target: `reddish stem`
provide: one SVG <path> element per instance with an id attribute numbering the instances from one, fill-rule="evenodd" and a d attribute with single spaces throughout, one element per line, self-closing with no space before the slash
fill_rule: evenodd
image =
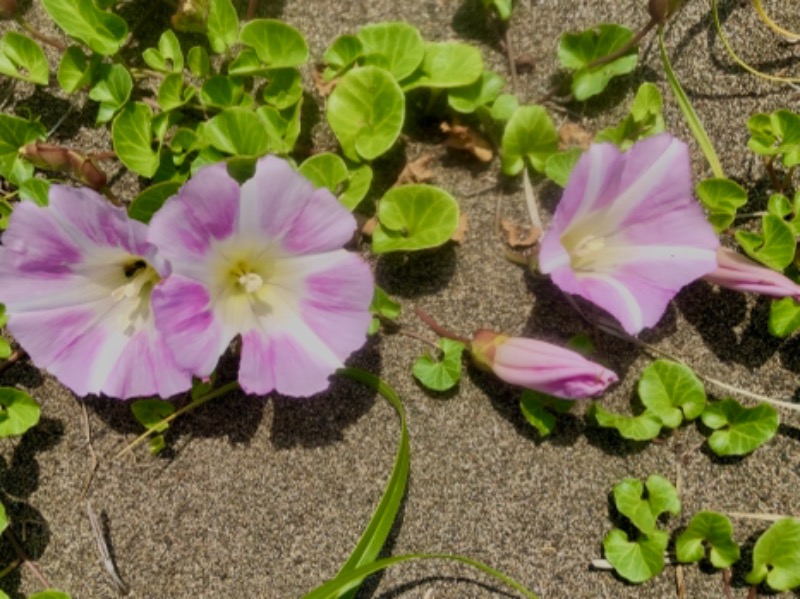
<path id="1" fill-rule="evenodd" d="M 461 342 L 468 346 L 472 343 L 470 340 L 462 336 L 460 336 L 445 328 L 436 321 L 426 312 L 421 308 L 417 306 L 415 310 L 416 315 L 435 333 L 440 337 L 446 338 Z"/>

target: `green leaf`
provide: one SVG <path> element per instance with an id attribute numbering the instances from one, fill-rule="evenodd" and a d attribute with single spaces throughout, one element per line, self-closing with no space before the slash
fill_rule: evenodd
<path id="1" fill-rule="evenodd" d="M 513 4 L 513 0 L 483 0 L 484 7 L 488 10 L 494 10 L 497 14 L 501 21 L 508 21 L 511 15 Z"/>
<path id="2" fill-rule="evenodd" d="M 159 399 L 144 399 L 135 401 L 131 405 L 131 410 L 137 421 L 147 429 L 162 433 L 168 429 L 168 424 L 161 421 L 175 412 L 175 407 L 172 403 Z"/>
<path id="3" fill-rule="evenodd" d="M 260 156 L 266 154 L 270 148 L 270 142 L 265 129 L 264 120 L 257 114 L 245 108 L 227 108 L 201 126 L 199 130 L 200 137 L 207 143 L 221 151 L 229 154 L 245 156 Z"/>
<path id="4" fill-rule="evenodd" d="M 739 230 L 735 232 L 735 236 L 740 245 L 750 257 L 775 270 L 781 271 L 792 262 L 795 253 L 796 243 L 794 232 L 791 226 L 785 222 L 782 218 L 769 214 L 762 217 L 762 234 Z"/>
<path id="5" fill-rule="evenodd" d="M 490 115 L 493 120 L 500 122 L 508 122 L 519 107 L 519 102 L 517 96 L 512 94 L 501 94 L 494 102 L 490 109 Z"/>
<path id="6" fill-rule="evenodd" d="M 187 59 L 189 68 L 193 75 L 199 78 L 203 78 L 209 75 L 211 69 L 209 56 L 204 47 L 200 46 L 195 46 L 189 49 Z"/>
<path id="7" fill-rule="evenodd" d="M 19 187 L 19 195 L 22 200 L 32 201 L 41 206 L 46 206 L 48 203 L 48 196 L 50 187 L 50 183 L 47 179 L 35 178 L 33 177 L 23 182 Z"/>
<path id="8" fill-rule="evenodd" d="M 303 35 L 293 27 L 280 21 L 267 19 L 254 19 L 245 24 L 238 39 L 244 44 L 253 47 L 259 59 L 269 68 L 283 68 L 300 66 L 308 60 L 309 52 L 308 46 Z"/>
<path id="9" fill-rule="evenodd" d="M 259 76 L 265 76 L 270 71 L 266 66 L 259 58 L 255 50 L 251 48 L 246 47 L 241 50 L 232 63 L 227 66 L 227 71 L 229 75 L 244 76 L 252 77 Z"/>
<path id="10" fill-rule="evenodd" d="M 662 115 L 663 101 L 659 90 L 653 83 L 643 83 L 639 88 L 632 104 L 630 114 L 616 127 L 610 127 L 599 132 L 595 137 L 595 142 L 609 141 L 615 144 L 623 150 L 627 150 L 636 142 L 647 137 L 663 132 L 665 128 L 664 120 Z"/>
<path id="11" fill-rule="evenodd" d="M 236 12 L 231 0 L 210 0 L 206 33 L 212 50 L 216 53 L 222 53 L 239 40 L 239 24 Z"/>
<path id="12" fill-rule="evenodd" d="M 383 289 L 376 285 L 375 288 L 373 298 L 370 305 L 370 312 L 373 314 L 389 320 L 395 320 L 399 317 L 401 310 L 401 304 L 393 300 Z"/>
<path id="13" fill-rule="evenodd" d="M 422 385 L 431 390 L 441 392 L 452 388 L 460 381 L 462 368 L 461 357 L 466 347 L 462 342 L 440 337 L 439 344 L 443 353 L 442 361 L 438 362 L 427 353 L 416 360 L 412 369 L 413 375 Z"/>
<path id="14" fill-rule="evenodd" d="M 0 437 L 17 436 L 23 434 L 38 423 L 40 415 L 40 407 L 27 393 L 10 387 L 0 387 Z"/>
<path id="15" fill-rule="evenodd" d="M 10 221 L 10 217 L 13 211 L 13 207 L 7 200 L 0 198 L 0 230 L 5 230 L 8 226 Z"/>
<path id="16" fill-rule="evenodd" d="M 0 359 L 5 359 L 9 357 L 13 352 L 10 343 L 6 338 L 0 337 Z"/>
<path id="17" fill-rule="evenodd" d="M 128 33 L 128 26 L 124 19 L 114 14 L 98 9 L 92 0 L 42 0 L 43 5 L 50 16 L 68 35 L 81 41 L 99 54 L 109 56 L 117 53 L 126 40 Z"/>
<path id="18" fill-rule="evenodd" d="M 506 127 L 502 140 L 502 170 L 505 175 L 517 175 L 523 170 L 526 160 L 537 172 L 543 172 L 548 158 L 558 150 L 559 137 L 555 127 L 545 109 L 540 106 L 521 106 L 514 112 Z"/>
<path id="19" fill-rule="evenodd" d="M 418 29 L 410 24 L 403 22 L 384 22 L 363 26 L 358 33 L 358 38 L 361 43 L 364 60 L 364 65 L 379 67 L 389 72 L 398 82 L 410 76 L 421 63 L 425 54 L 425 45 Z M 351 53 L 344 58 L 349 59 L 355 48 L 347 48 Z"/>
<path id="20" fill-rule="evenodd" d="M 708 544 L 710 548 L 709 557 L 711 564 L 718 569 L 729 567 L 740 559 L 740 551 L 738 545 L 732 540 L 733 527 L 729 518 L 723 514 L 707 511 L 701 511 L 694 516 L 688 526 L 677 538 L 675 548 L 677 560 L 684 563 L 696 562 L 702 559 L 705 554 L 704 542 Z"/>
<path id="21" fill-rule="evenodd" d="M 591 63 L 620 49 L 633 38 L 632 30 L 622 26 L 613 24 L 604 24 L 579 33 L 564 33 L 559 40 L 558 57 L 563 66 L 574 71 L 571 90 L 577 100 L 582 101 L 603 91 L 613 77 L 631 72 L 635 68 L 638 58 L 638 48 L 634 47 L 617 59 L 599 66 L 589 67 Z"/>
<path id="22" fill-rule="evenodd" d="M 767 208 L 769 213 L 782 218 L 786 217 L 792 213 L 793 206 L 789 199 L 784 195 L 780 193 L 775 193 L 770 196 L 768 202 L 768 206 Z"/>
<path id="23" fill-rule="evenodd" d="M 696 187 L 696 194 L 701 203 L 709 213 L 708 219 L 718 233 L 726 229 L 733 223 L 736 211 L 747 203 L 747 191 L 737 183 L 727 178 L 712 178 L 700 182 Z"/>
<path id="24" fill-rule="evenodd" d="M 0 502 L 0 532 L 4 531 L 8 526 L 9 522 L 6 511 L 4 505 Z"/>
<path id="25" fill-rule="evenodd" d="M 352 35 L 342 35 L 337 37 L 328 49 L 323 53 L 323 59 L 328 66 L 324 73 L 325 80 L 329 80 L 339 75 L 355 63 L 363 54 L 363 46 L 360 39 L 356 36 Z"/>
<path id="26" fill-rule="evenodd" d="M 204 82 L 201 88 L 199 98 L 204 105 L 217 108 L 224 108 L 237 106 L 241 103 L 244 93 L 244 86 L 242 80 L 238 77 L 233 77 L 221 75 L 217 75 L 211 77 Z"/>
<path id="27" fill-rule="evenodd" d="M 733 399 L 726 399 L 708 405 L 702 415 L 702 423 L 715 431 L 708 439 L 709 447 L 719 456 L 742 456 L 750 453 L 773 437 L 778 429 L 780 420 L 777 411 L 771 406 L 767 404 L 761 404 L 752 408 L 746 408 Z"/>
<path id="28" fill-rule="evenodd" d="M 300 121 L 302 102 L 299 102 L 286 110 L 280 111 L 271 106 L 262 106 L 256 111 L 265 123 L 265 132 L 267 136 L 269 152 L 280 154 L 287 154 L 292 151 L 300 132 L 301 125 Z"/>
<path id="29" fill-rule="evenodd" d="M 396 187 L 388 191 L 380 202 L 377 213 L 379 224 L 374 233 L 372 245 L 373 252 L 377 254 L 395 251 L 412 251 L 440 246 L 448 241 L 458 227 L 459 215 L 459 208 L 455 199 L 443 190 L 429 185 L 418 184 Z"/>
<path id="30" fill-rule="evenodd" d="M 317 187 L 325 187 L 335 195 L 339 193 L 341 188 L 348 178 L 348 171 L 345 162 L 336 154 L 325 152 L 310 157 L 302 163 L 298 170 L 303 175 Z"/>
<path id="31" fill-rule="evenodd" d="M 448 103 L 451 108 L 462 113 L 472 113 L 480 107 L 490 105 L 497 99 L 505 85 L 505 81 L 502 76 L 492 71 L 485 70 L 477 80 L 471 84 L 465 86 L 448 89 Z"/>
<path id="32" fill-rule="evenodd" d="M 6 309 L 4 305 L 0 303 L 0 327 L 6 325 L 8 321 L 8 314 L 6 313 Z"/>
<path id="33" fill-rule="evenodd" d="M 143 58 L 146 64 L 155 70 L 168 73 L 181 73 L 184 66 L 184 60 L 179 41 L 174 32 L 170 28 L 161 35 L 158 44 L 158 50 L 151 48 L 146 49 L 143 53 Z"/>
<path id="34" fill-rule="evenodd" d="M 520 400 L 520 408 L 521 412 L 526 419 L 538 432 L 541 437 L 549 436 L 555 428 L 556 422 L 556 416 L 552 413 L 562 414 L 567 412 L 574 406 L 575 402 L 554 397 L 535 391 L 526 389 L 522 393 Z"/>
<path id="35" fill-rule="evenodd" d="M 605 557 L 609 561 L 620 576 L 633 583 L 642 583 L 657 575 L 664 569 L 664 554 L 669 541 L 669 535 L 662 531 L 655 531 L 650 535 L 642 535 L 634 542 L 629 541 L 628 536 L 625 532 L 619 529 L 612 529 L 605 538 L 603 544 Z"/>
<path id="36" fill-rule="evenodd" d="M 800 303 L 790 297 L 772 301 L 770 311 L 768 326 L 770 334 L 779 338 L 783 338 L 787 337 L 796 331 L 800 326 Z"/>
<path id="37" fill-rule="evenodd" d="M 114 115 L 129 99 L 133 88 L 133 82 L 130 74 L 126 68 L 119 64 L 100 65 L 96 81 L 89 91 L 89 98 L 100 103 L 97 118 L 97 123 L 104 123 L 110 121 Z"/>
<path id="38" fill-rule="evenodd" d="M 425 46 L 425 53 L 421 64 L 413 74 L 402 82 L 403 90 L 408 91 L 419 87 L 438 88 L 447 88 L 462 87 L 478 80 L 483 72 L 483 60 L 479 49 L 469 44 L 458 42 L 427 42 Z"/>
<path id="39" fill-rule="evenodd" d="M 128 213 L 130 217 L 141 222 L 148 223 L 152 217 L 161 207 L 168 198 L 176 194 L 181 185 L 179 181 L 165 181 L 149 187 L 144 190 L 133 200 L 128 209 Z"/>
<path id="40" fill-rule="evenodd" d="M 295 68 L 287 68 L 270 71 L 268 84 L 264 87 L 262 95 L 263 101 L 279 110 L 283 110 L 296 104 L 303 96 L 303 92 L 302 79 L 299 71 Z"/>
<path id="41" fill-rule="evenodd" d="M 675 487 L 666 479 L 657 475 L 651 475 L 644 485 L 639 479 L 627 478 L 614 486 L 613 491 L 614 502 L 619 512 L 628 518 L 635 527 L 641 532 L 648 535 L 657 530 L 657 521 L 660 515 L 667 512 L 676 515 L 680 513 L 681 505 Z M 643 496 L 647 489 L 647 497 Z"/>
<path id="42" fill-rule="evenodd" d="M 604 428 L 615 428 L 623 438 L 639 441 L 651 440 L 658 436 L 663 426 L 661 420 L 651 412 L 647 411 L 637 416 L 630 416 L 609 412 L 597 403 L 592 403 L 587 414 L 595 423 Z"/>
<path id="43" fill-rule="evenodd" d="M 159 165 L 159 153 L 151 148 L 153 137 L 151 126 L 152 112 L 148 105 L 138 102 L 127 104 L 115 119 L 112 126 L 112 137 L 114 149 L 118 157 L 127 168 L 145 177 L 153 177 Z"/>
<path id="44" fill-rule="evenodd" d="M 17 117 L 4 114 L 0 114 L 0 175 L 7 179 L 14 185 L 18 186 L 33 175 L 34 167 L 30 162 L 21 158 L 19 151 L 24 146 L 37 140 L 43 140 L 46 136 L 46 130 L 40 122 L 33 122 Z"/>
<path id="45" fill-rule="evenodd" d="M 684 365 L 666 360 L 655 360 L 644 372 L 638 384 L 638 394 L 644 406 L 661 420 L 664 425 L 669 428 L 677 428 L 682 423 L 683 419 L 692 420 L 701 415 L 706 404 L 706 394 L 702 383 L 690 368 Z"/>
<path id="46" fill-rule="evenodd" d="M 750 572 L 746 575 L 745 579 L 749 584 L 756 585 L 765 581 L 770 588 L 778 592 L 787 591 L 800 586 L 800 520 L 793 518 L 785 518 L 774 523 L 766 530 L 756 542 L 753 551 L 753 566 Z"/>
<path id="47" fill-rule="evenodd" d="M 339 196 L 339 201 L 352 212 L 364 198 L 369 191 L 373 177 L 373 170 L 367 165 L 363 165 L 349 171 L 349 179 L 344 190 Z"/>
<path id="48" fill-rule="evenodd" d="M 573 168 L 583 153 L 583 150 L 576 148 L 572 148 L 567 150 L 555 153 L 548 156 L 545 163 L 544 172 L 547 177 L 561 187 L 566 187 Z"/>
<path id="49" fill-rule="evenodd" d="M 72 93 L 83 87 L 91 82 L 93 74 L 99 64 L 99 60 L 98 55 L 92 55 L 92 59 L 88 61 L 82 50 L 77 46 L 70 46 L 62 57 L 59 66 L 57 77 L 60 85 L 67 93 Z"/>
<path id="50" fill-rule="evenodd" d="M 370 66 L 352 70 L 345 74 L 328 99 L 327 110 L 327 119 L 339 142 L 345 155 L 353 161 L 372 160 L 384 153 L 394 144 L 402 128 L 405 115 L 405 98 L 395 79 L 385 70 Z"/>
<path id="51" fill-rule="evenodd" d="M 747 126 L 751 135 L 748 141 L 748 147 L 757 154 L 768 156 L 780 156 L 784 167 L 796 166 L 800 161 L 800 115 L 787 110 L 781 109 L 769 115 L 763 114 L 756 114 L 748 120 Z"/>
<path id="52" fill-rule="evenodd" d="M 400 440 L 392 471 L 381 499 L 368 525 L 351 554 L 337 575 L 337 579 L 346 577 L 353 574 L 361 567 L 367 566 L 376 561 L 396 519 L 406 488 L 410 463 L 410 449 L 405 410 L 399 398 L 391 387 L 382 380 L 370 373 L 356 368 L 340 369 L 337 373 L 367 385 L 382 395 L 395 410 L 400 420 Z M 366 576 L 355 576 L 355 584 L 342 589 L 357 588 Z M 321 594 L 320 597 L 328 597 L 332 595 Z M 341 597 L 341 594 L 337 593 L 331 596 Z"/>
<path id="53" fill-rule="evenodd" d="M 159 105 L 163 111 L 167 112 L 181 107 L 190 99 L 194 92 L 192 87 L 186 89 L 187 93 L 182 93 L 184 89 L 184 81 L 182 73 L 172 73 L 165 77 L 159 86 L 157 100 Z"/>
<path id="54" fill-rule="evenodd" d="M 47 60 L 44 52 L 37 42 L 24 35 L 11 31 L 7 31 L 0 40 L 0 73 L 32 83 L 47 86 L 49 77 L 49 70 Z"/>

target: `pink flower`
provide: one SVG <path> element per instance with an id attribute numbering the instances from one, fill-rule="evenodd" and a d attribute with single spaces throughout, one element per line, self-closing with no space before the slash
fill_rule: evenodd
<path id="1" fill-rule="evenodd" d="M 699 205 L 692 197 L 689 154 L 686 145 L 666 133 L 637 142 L 624 154 L 609 144 L 594 144 L 578 161 L 556 210 L 551 226 L 544 236 L 539 256 L 539 266 L 563 291 L 581 296 L 606 310 L 619 320 L 626 332 L 634 334 L 657 323 L 671 300 L 684 285 L 715 270 L 718 241 Z"/>
<path id="2" fill-rule="evenodd" d="M 154 325 L 150 302 L 151 290 L 169 269 L 146 239 L 146 225 L 128 218 L 124 210 L 109 204 L 102 196 L 91 190 L 55 185 L 50 188 L 48 207 L 39 207 L 29 201 L 18 204 L 12 215 L 0 249 L 0 300 L 5 304 L 9 317 L 8 328 L 36 365 L 49 371 L 78 395 L 100 393 L 120 398 L 157 394 L 166 397 L 188 389 L 191 384 L 191 376 L 178 366 Z"/>
<path id="3" fill-rule="evenodd" d="M 371 318 L 369 309 L 374 287 L 370 267 L 357 255 L 341 248 L 354 236 L 355 220 L 327 189 L 317 189 L 281 159 L 269 157 L 258 160 L 254 176 L 241 186 L 228 174 L 224 163 L 202 168 L 152 217 L 149 238 L 171 263 L 173 274 L 153 291 L 155 319 L 180 365 L 199 377 L 211 375 L 221 354 L 238 334 L 242 339 L 239 382 L 247 393 L 265 394 L 273 390 L 292 396 L 307 396 L 327 389 L 329 377 L 351 353 L 363 345 Z"/>
<path id="4" fill-rule="evenodd" d="M 607 387 L 619 379 L 615 373 L 573 351 L 544 342 L 525 338 L 515 338 L 481 329 L 475 335 L 471 345 L 472 357 L 478 366 L 493 373 L 505 382 L 566 399 L 578 399 L 597 396 L 604 392 Z"/>
<path id="5" fill-rule="evenodd" d="M 800 302 L 800 286 L 782 274 L 771 269 L 764 267 L 731 249 L 720 247 L 717 252 L 718 268 L 709 274 L 705 275 L 703 279 L 711 283 L 738 291 L 755 293 L 778 298 L 791 297 Z"/>

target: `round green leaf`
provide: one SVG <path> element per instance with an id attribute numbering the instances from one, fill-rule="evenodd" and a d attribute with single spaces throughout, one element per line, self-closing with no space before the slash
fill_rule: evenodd
<path id="1" fill-rule="evenodd" d="M 325 72 L 325 76 L 327 80 L 331 79 L 345 70 L 355 63 L 363 54 L 363 46 L 360 39 L 356 36 L 352 35 L 343 35 L 336 38 L 330 47 L 324 52 L 323 57 L 324 61 L 329 65 Z"/>
<path id="2" fill-rule="evenodd" d="M 219 108 L 225 108 L 239 105 L 244 94 L 244 85 L 240 78 L 221 75 L 217 75 L 211 77 L 204 82 L 200 91 L 200 101 L 207 106 Z"/>
<path id="3" fill-rule="evenodd" d="M 635 68 L 638 58 L 638 48 L 634 47 L 617 59 L 594 67 L 588 68 L 591 63 L 620 49 L 632 39 L 633 35 L 632 31 L 625 27 L 613 24 L 605 24 L 579 33 L 564 33 L 559 40 L 558 55 L 563 67 L 574 70 L 572 85 L 572 92 L 576 99 L 581 101 L 602 92 L 613 77 L 631 72 Z"/>
<path id="4" fill-rule="evenodd" d="M 747 191 L 737 183 L 729 179 L 719 178 L 713 178 L 700 182 L 696 188 L 697 197 L 709 213 L 708 218 L 717 232 L 723 231 L 733 223 L 736 211 L 747 203 Z"/>
<path id="5" fill-rule="evenodd" d="M 297 103 L 303 96 L 302 78 L 298 70 L 293 68 L 271 70 L 269 73 L 269 83 L 264 87 L 262 97 L 264 101 L 279 110 L 282 110 L 290 107 Z"/>
<path id="6" fill-rule="evenodd" d="M 228 154 L 247 156 L 261 156 L 270 150 L 269 139 L 265 130 L 265 123 L 257 114 L 248 109 L 235 107 L 226 109 L 202 125 L 200 135 L 208 144 Z"/>
<path id="7" fill-rule="evenodd" d="M 348 178 L 348 172 L 345 162 L 338 155 L 331 153 L 321 153 L 307 158 L 297 170 L 317 187 L 325 187 L 335 195 L 338 194 L 342 185 Z"/>
<path id="8" fill-rule="evenodd" d="M 148 105 L 138 102 L 126 105 L 114 120 L 112 127 L 112 138 L 115 152 L 121 161 L 131 170 L 145 177 L 153 177 L 159 165 L 159 153 L 152 149 L 153 136 L 151 123 L 152 112 Z"/>
<path id="9" fill-rule="evenodd" d="M 746 408 L 733 399 L 726 399 L 707 406 L 701 417 L 704 424 L 715 431 L 708 439 L 709 446 L 718 456 L 742 456 L 750 453 L 773 437 L 777 430 L 780 422 L 778 413 L 773 407 L 767 404 L 762 404 L 752 408 Z"/>
<path id="10" fill-rule="evenodd" d="M 664 569 L 664 553 L 669 541 L 669 535 L 662 531 L 655 531 L 649 536 L 643 535 L 635 542 L 629 541 L 626 533 L 619 529 L 612 529 L 605 538 L 603 544 L 605 557 L 612 565 L 620 576 L 633 583 L 641 583 L 657 575 Z"/>
<path id="11" fill-rule="evenodd" d="M 449 339 L 441 338 L 439 344 L 443 353 L 442 361 L 437 361 L 427 353 L 419 358 L 414 364 L 412 370 L 413 375 L 422 385 L 431 390 L 441 392 L 452 388 L 460 381 L 462 368 L 461 357 L 466 347 L 463 343 Z"/>
<path id="12" fill-rule="evenodd" d="M 26 36 L 12 31 L 7 31 L 0 40 L 0 73 L 39 85 L 48 85 L 49 71 L 47 60 L 43 50 L 38 43 Z"/>
<path id="13" fill-rule="evenodd" d="M 145 223 L 148 223 L 152 217 L 161 207 L 167 199 L 176 194 L 182 183 L 175 181 L 165 181 L 149 187 L 141 192 L 133 201 L 128 208 L 128 213 L 130 217 Z"/>
<path id="14" fill-rule="evenodd" d="M 678 561 L 685 563 L 700 561 L 705 554 L 704 542 L 710 546 L 709 560 L 715 568 L 727 568 L 739 560 L 740 555 L 739 546 L 732 540 L 733 527 L 729 518 L 723 514 L 707 511 L 701 511 L 694 516 L 689 525 L 677 538 L 675 548 Z"/>
<path id="15" fill-rule="evenodd" d="M 615 428 L 623 438 L 639 441 L 651 440 L 658 436 L 663 426 L 661 420 L 651 412 L 647 411 L 637 416 L 629 416 L 608 411 L 597 403 L 592 403 L 587 413 L 588 417 L 603 428 Z"/>
<path id="16" fill-rule="evenodd" d="M 638 388 L 639 397 L 646 408 L 660 418 L 663 424 L 669 428 L 677 428 L 682 423 L 684 416 L 688 420 L 692 420 L 701 415 L 706 403 L 706 394 L 702 383 L 696 376 L 691 369 L 684 365 L 666 360 L 657 360 L 647 367 L 639 381 Z"/>
<path id="17" fill-rule="evenodd" d="M 40 406 L 27 393 L 13 388 L 5 387 L 0 387 L 0 437 L 21 435 L 38 423 L 40 414 Z"/>
<path id="18" fill-rule="evenodd" d="M 346 156 L 353 161 L 373 160 L 388 150 L 395 142 L 402 128 L 405 115 L 405 98 L 395 79 L 385 70 L 371 66 L 351 70 L 344 76 L 329 97 L 326 116 Z"/>
<path id="19" fill-rule="evenodd" d="M 651 475 L 644 485 L 639 479 L 627 478 L 614 486 L 613 491 L 614 502 L 619 512 L 626 517 L 644 534 L 650 534 L 657 530 L 657 521 L 660 515 L 664 513 L 678 514 L 681 508 L 679 499 L 675 487 L 666 479 L 657 475 Z M 645 486 L 647 490 L 647 498 L 644 497 Z"/>
<path id="20" fill-rule="evenodd" d="M 221 53 L 231 46 L 236 43 L 239 35 L 239 23 L 237 14 L 231 0 L 207 0 L 206 5 L 208 5 L 208 14 L 206 22 L 206 33 L 209 40 L 209 44 L 215 53 Z"/>
<path id="21" fill-rule="evenodd" d="M 305 39 L 299 31 L 287 24 L 280 21 L 265 19 L 256 19 L 248 22 L 242 29 L 239 38 L 243 44 L 253 47 L 261 61 L 270 68 L 298 67 L 308 60 L 309 50 Z"/>
<path id="22" fill-rule="evenodd" d="M 544 172 L 546 176 L 561 187 L 566 187 L 573 168 L 583 153 L 583 149 L 575 148 L 570 149 L 552 154 L 546 159 Z"/>
<path id="23" fill-rule="evenodd" d="M 544 172 L 547 159 L 558 150 L 559 137 L 555 126 L 544 108 L 540 106 L 521 106 L 514 112 L 506 127 L 502 140 L 502 171 L 508 175 L 515 175 L 522 172 L 526 159 L 537 172 Z"/>
<path id="24" fill-rule="evenodd" d="M 781 218 L 771 214 L 762 217 L 762 234 L 740 230 L 736 231 L 735 236 L 741 247 L 752 258 L 777 271 L 781 271 L 791 263 L 794 257 L 796 249 L 796 242 L 794 232 L 791 226 Z"/>
<path id="25" fill-rule="evenodd" d="M 776 591 L 786 591 L 800 586 L 800 520 L 793 518 L 785 518 L 774 523 L 765 531 L 757 541 L 753 550 L 753 568 L 746 576 L 745 580 L 750 584 L 759 584 L 765 581 L 770 588 Z"/>
<path id="26" fill-rule="evenodd" d="M 483 71 L 483 61 L 480 51 L 474 46 L 459 42 L 430 42 L 425 45 L 425 55 L 419 68 L 407 79 L 403 81 L 403 89 L 407 91 L 418 87 L 441 88 L 447 88 L 460 87 L 471 84 L 479 79 Z"/>
<path id="27" fill-rule="evenodd" d="M 393 188 L 385 194 L 379 205 L 377 213 L 379 224 L 374 233 L 372 247 L 374 253 L 418 250 L 440 246 L 449 240 L 458 227 L 459 215 L 459 207 L 454 198 L 441 189 L 428 185 L 418 184 Z"/>
<path id="28" fill-rule="evenodd" d="M 471 84 L 461 87 L 453 88 L 448 91 L 448 104 L 455 110 L 462 113 L 472 113 L 480 107 L 492 104 L 497 98 L 505 85 L 505 79 L 500 75 L 491 71 L 483 71 L 480 78 Z"/>
<path id="29" fill-rule="evenodd" d="M 54 21 L 69 35 L 83 42 L 98 54 L 107 55 L 112 55 L 117 53 L 127 38 L 128 32 L 128 26 L 124 19 L 114 14 L 98 9 L 92 0 L 42 0 L 45 9 Z"/>
<path id="30" fill-rule="evenodd" d="M 786 297 L 778 300 L 774 300 L 771 304 L 768 324 L 769 332 L 774 336 L 781 338 L 787 337 L 800 328 L 800 303 L 790 297 Z"/>
<path id="31" fill-rule="evenodd" d="M 383 22 L 364 26 L 359 30 L 358 38 L 362 45 L 365 65 L 376 66 L 384 69 L 392 74 L 397 81 L 401 81 L 413 73 L 422 61 L 425 54 L 425 46 L 421 35 L 417 28 L 405 22 Z M 345 58 L 349 59 L 356 47 L 346 49 L 350 52 Z"/>

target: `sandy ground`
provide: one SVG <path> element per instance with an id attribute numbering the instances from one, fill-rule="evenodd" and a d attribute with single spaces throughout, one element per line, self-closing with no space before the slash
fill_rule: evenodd
<path id="1" fill-rule="evenodd" d="M 133 598 L 297 598 L 336 573 L 366 525 L 389 475 L 398 438 L 397 417 L 381 398 L 354 383 L 337 381 L 329 393 L 309 400 L 230 395 L 180 420 L 169 435 L 171 451 L 154 459 L 144 449 L 114 462 L 110 457 L 140 432 L 126 404 L 100 399 L 78 400 L 52 378 L 23 363 L 3 372 L 0 383 L 27 388 L 43 406 L 42 424 L 21 439 L 0 443 L 0 482 L 17 534 L 52 583 L 80 599 L 117 596 L 97 557 L 82 492 L 91 463 L 84 423 L 83 402 L 100 467 L 89 494 Z M 409 490 L 387 552 L 457 552 L 488 562 L 548 598 L 675 598 L 675 569 L 639 587 L 589 568 L 613 522 L 607 499 L 613 484 L 627 476 L 680 478 L 684 515 L 668 520 L 668 529 L 677 531 L 698 509 L 795 514 L 800 508 L 799 416 L 786 415 L 779 434 L 769 444 L 742 460 L 720 460 L 704 448 L 702 431 L 690 424 L 659 443 L 633 444 L 586 424 L 583 405 L 561 420 L 556 434 L 542 442 L 518 412 L 518 393 L 471 369 L 454 393 L 434 397 L 415 384 L 409 368 L 424 346 L 407 337 L 389 336 L 369 344 L 352 361 L 383 376 L 400 393 L 408 410 L 412 452 Z M 464 244 L 414 256 L 388 256 L 375 261 L 378 283 L 404 302 L 403 324 L 422 332 L 412 310 L 417 304 L 463 334 L 483 327 L 560 342 L 589 329 L 549 282 L 529 277 L 506 260 L 491 228 L 497 199 L 511 218 L 525 217 L 521 184 L 500 178 L 498 160 L 487 166 L 440 147 L 441 137 L 430 125 L 417 128 L 402 147 L 409 159 L 432 151 L 437 184 L 457 197 L 471 227 Z M 800 342 L 771 339 L 766 330 L 768 303 L 697 283 L 680 294 L 659 326 L 644 339 L 684 358 L 700 372 L 785 401 L 797 395 Z M 667 38 L 675 69 L 703 119 L 728 174 L 763 191 L 765 173 L 746 148 L 748 115 L 797 105 L 798 92 L 749 77 L 732 64 L 712 28 L 708 3 L 694 0 L 668 29 Z M 506 62 L 476 0 L 378 0 L 331 3 L 320 0 L 262 1 L 261 15 L 282 18 L 307 35 L 315 61 L 336 36 L 370 22 L 400 19 L 414 23 L 428 40 L 464 39 L 480 45 L 487 65 L 507 74 Z M 606 21 L 638 27 L 646 21 L 645 2 L 519 0 L 512 19 L 511 34 L 517 53 L 533 58 L 535 69 L 520 76 L 520 101 L 534 103 L 561 74 L 555 56 L 558 34 Z M 420 562 L 391 569 L 362 590 L 360 597 L 445 599 L 513 596 L 490 580 L 461 566 Z M 667 128 L 692 145 L 696 177 L 711 176 L 668 92 L 652 37 L 633 76 L 617 80 L 609 93 L 590 105 L 570 104 L 568 113 L 552 113 L 559 124 L 572 119 L 593 132 L 618 121 L 642 81 L 654 81 L 665 95 Z M 726 32 L 745 58 L 772 72 L 796 72 L 798 49 L 778 41 L 759 23 L 747 2 L 721 2 Z M 88 126 L 94 115 L 81 101 L 18 85 L 6 112 L 31 107 L 51 127 L 71 102 L 75 108 L 54 135 L 57 140 L 88 150 L 108 147 L 108 140 Z M 612 409 L 629 409 L 638 376 L 651 359 L 635 347 L 596 333 L 599 354 L 622 380 L 602 401 Z M 720 575 L 692 566 L 684 568 L 687 598 L 722 597 Z M 17 570 L 0 581 L 0 588 L 17 598 L 41 588 L 28 570 Z M 161 32 L 166 22 L 143 1 L 119 3 L 130 22 L 147 12 L 147 31 Z M 735 538 L 748 548 L 765 524 L 735 520 Z M 789 28 L 800 29 L 788 3 L 770 1 L 765 6 Z M 130 200 L 141 183 L 129 175 L 119 175 L 114 190 Z M 335 145 L 322 117 L 313 130 L 318 149 Z M 22 3 L 29 20 L 52 32 L 39 6 Z M 547 209 L 558 199 L 557 187 L 541 183 L 536 189 Z M 746 597 L 742 569 L 734 570 L 734 597 Z M 389 181 L 397 167 L 391 159 L 374 166 Z M 11 92 L 0 78 L 0 94 Z"/>

